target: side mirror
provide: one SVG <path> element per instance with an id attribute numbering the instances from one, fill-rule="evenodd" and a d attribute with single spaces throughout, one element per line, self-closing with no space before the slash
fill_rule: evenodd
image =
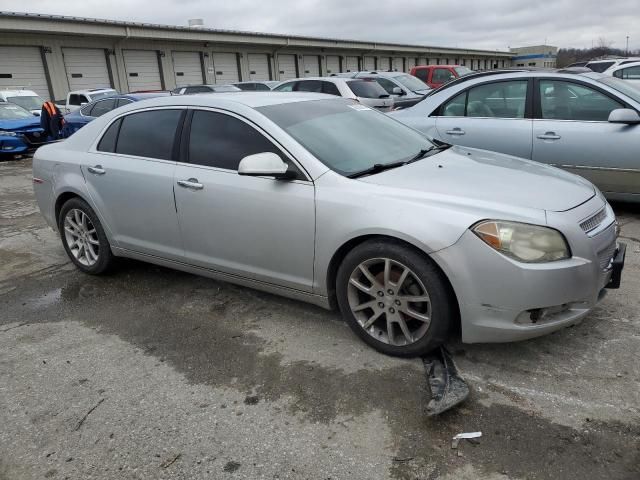
<path id="1" fill-rule="evenodd" d="M 238 170 L 238 175 L 251 176 L 267 176 L 274 177 L 278 179 L 291 179 L 295 178 L 295 173 L 288 170 L 288 165 L 277 154 L 270 152 L 266 152 L 245 156 L 240 162 Z"/>
<path id="2" fill-rule="evenodd" d="M 404 95 L 404 91 L 399 87 L 395 86 L 397 87 L 393 87 L 392 92 L 395 95 Z"/>
<path id="3" fill-rule="evenodd" d="M 640 124 L 640 117 L 636 111 L 632 109 L 622 108 L 624 109 L 616 109 L 611 112 L 607 121 L 611 123 L 632 124 Z"/>

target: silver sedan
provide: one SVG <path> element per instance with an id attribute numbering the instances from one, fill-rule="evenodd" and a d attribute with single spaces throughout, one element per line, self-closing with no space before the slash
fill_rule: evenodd
<path id="1" fill-rule="evenodd" d="M 320 94 L 245 93 L 167 97 L 141 101 L 105 114 L 64 142 L 38 149 L 33 162 L 35 192 L 42 214 L 59 235 L 70 258 L 81 271 L 96 275 L 108 270 L 116 256 L 134 258 L 291 297 L 329 308 L 339 308 L 349 325 L 365 342 L 385 353 L 404 356 L 420 355 L 442 344 L 453 331 L 460 330 L 465 342 L 502 342 L 536 337 L 580 321 L 603 296 L 604 288 L 618 286 L 625 250 L 617 245 L 614 213 L 597 189 L 579 177 L 548 166 L 475 149 L 432 144 L 426 137 L 377 111 L 353 101 Z"/>
<path id="2" fill-rule="evenodd" d="M 484 73 L 464 77 L 437 90 L 415 106 L 392 113 L 396 119 L 433 137 L 449 143 L 491 150 L 561 167 L 591 180 L 609 199 L 640 202 L 640 87 L 624 80 L 597 73 L 575 74 L 540 72 Z"/>

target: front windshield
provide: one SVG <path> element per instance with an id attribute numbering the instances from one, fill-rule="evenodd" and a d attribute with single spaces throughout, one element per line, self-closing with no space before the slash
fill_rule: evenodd
<path id="1" fill-rule="evenodd" d="M 40 110 L 44 102 L 42 98 L 38 96 L 14 96 L 12 97 L 7 97 L 7 101 L 15 104 L 27 110 Z"/>
<path id="2" fill-rule="evenodd" d="M 343 175 L 348 175 L 368 169 L 377 164 L 385 165 L 411 159 L 421 150 L 434 146 L 425 136 L 380 112 L 349 100 L 341 99 L 331 99 L 279 104 L 257 108 L 257 110 L 279 126 L 329 168 Z"/>
<path id="3" fill-rule="evenodd" d="M 32 114 L 21 107 L 17 105 L 11 104 L 0 104 L 0 120 L 14 120 L 31 118 L 32 119 L 34 118 L 33 114 Z"/>
<path id="4" fill-rule="evenodd" d="M 459 76 L 461 77 L 469 74 L 473 72 L 469 68 L 462 66 L 457 66 L 459 67 L 454 67 L 454 69 L 458 75 Z"/>
<path id="5" fill-rule="evenodd" d="M 598 81 L 610 87 L 640 103 L 640 86 L 635 83 L 619 79 L 615 77 L 606 77 L 598 80 Z"/>
<path id="6" fill-rule="evenodd" d="M 407 88 L 412 91 L 430 90 L 430 87 L 421 80 L 414 76 L 410 75 L 401 75 L 393 77 L 393 78 Z"/>
<path id="7" fill-rule="evenodd" d="M 116 95 L 118 93 L 114 90 L 111 91 L 98 93 L 92 93 L 90 94 L 91 98 L 91 101 L 94 101 L 98 99 L 109 97 Z"/>
<path id="8" fill-rule="evenodd" d="M 590 62 L 586 64 L 586 67 L 597 73 L 601 73 L 603 72 L 613 65 L 614 65 L 615 61 L 610 61 L 612 62 Z"/>

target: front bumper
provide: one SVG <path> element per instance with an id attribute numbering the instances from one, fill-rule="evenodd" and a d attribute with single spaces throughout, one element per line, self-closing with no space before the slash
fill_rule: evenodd
<path id="1" fill-rule="evenodd" d="M 583 232 L 578 255 L 566 260 L 542 264 L 528 264 L 514 261 L 492 249 L 470 231 L 466 232 L 456 244 L 433 254 L 433 258 L 443 269 L 451 282 L 457 297 L 460 309 L 463 343 L 485 343 L 517 341 L 537 337 L 580 322 L 606 294 L 605 288 L 617 288 L 624 263 L 624 244 L 620 244 L 603 269 L 600 245 L 615 245 L 616 231 L 613 223 L 595 238 L 589 238 Z"/>
<path id="2" fill-rule="evenodd" d="M 4 154 L 11 155 L 21 154 L 27 152 L 29 147 L 23 140 L 21 136 L 14 137 L 2 136 L 0 139 L 0 154 Z"/>

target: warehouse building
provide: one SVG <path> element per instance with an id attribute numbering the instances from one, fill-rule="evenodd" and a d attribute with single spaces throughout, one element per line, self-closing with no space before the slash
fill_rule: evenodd
<path id="1" fill-rule="evenodd" d="M 0 88 L 22 87 L 34 90 L 47 100 L 64 98 L 69 90 L 112 87 L 122 92 L 170 89 L 191 84 L 216 83 L 256 80 L 283 80 L 296 77 L 325 75 L 367 69 L 409 71 L 415 64 L 464 64 L 473 69 L 486 69 L 510 66 L 512 53 L 507 52 L 421 46 L 220 30 L 204 28 L 199 21 L 183 27 L 34 14 L 0 12 Z"/>
<path id="2" fill-rule="evenodd" d="M 513 67 L 524 67 L 547 68 L 556 68 L 556 64 L 558 47 L 547 45 L 538 45 L 536 46 L 531 46 L 512 48 L 509 50 L 513 53 L 512 61 Z"/>

